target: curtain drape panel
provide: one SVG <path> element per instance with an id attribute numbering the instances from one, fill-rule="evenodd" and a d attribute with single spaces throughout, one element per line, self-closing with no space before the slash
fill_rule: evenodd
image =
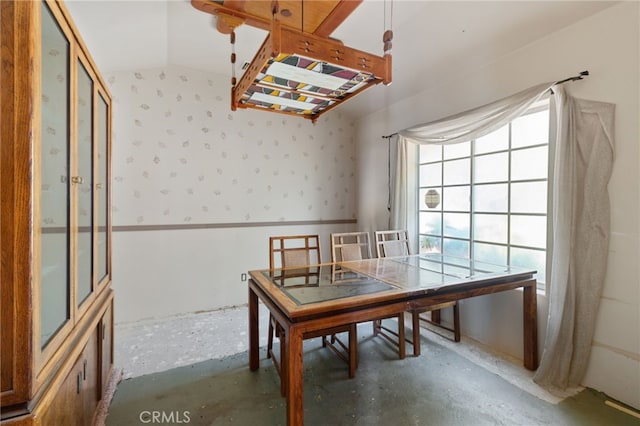
<path id="1" fill-rule="evenodd" d="M 390 218 L 389 229 L 407 229 L 407 213 L 409 210 L 407 203 L 409 197 L 414 195 L 408 193 L 407 189 L 410 188 L 408 176 L 409 171 L 407 153 L 410 148 L 401 137 L 396 137 L 394 141 L 390 141 L 394 148 L 395 155 L 391 163 L 392 168 L 390 189 L 391 189 L 390 202 Z"/>
<path id="2" fill-rule="evenodd" d="M 614 143 L 613 134 L 615 105 L 606 103 L 577 99 L 568 95 L 562 87 L 556 87 L 555 99 L 557 108 L 557 135 L 553 190 L 554 209 L 553 218 L 554 233 L 549 298 L 549 310 L 546 337 L 540 366 L 533 380 L 542 385 L 563 389 L 580 385 L 588 364 L 597 313 L 607 265 L 610 219 L 610 206 L 607 188 L 613 166 Z"/>
<path id="3" fill-rule="evenodd" d="M 454 116 L 400 131 L 396 145 L 397 153 L 391 172 L 395 179 L 392 186 L 390 226 L 397 229 L 414 229 L 417 237 L 416 208 L 408 208 L 418 192 L 416 174 L 417 164 L 408 153 L 415 152 L 418 144 L 449 144 L 473 140 L 497 130 L 522 114 L 552 88 L 555 94 L 557 122 L 556 147 L 554 169 L 552 222 L 554 231 L 549 289 L 549 312 L 546 336 L 540 366 L 534 378 L 537 383 L 562 389 L 580 384 L 587 367 L 607 262 L 609 231 L 609 201 L 607 187 L 612 168 L 614 104 L 576 99 L 569 96 L 561 86 L 553 82 L 541 84 L 490 104 Z"/>
<path id="4" fill-rule="evenodd" d="M 555 82 L 550 82 L 538 85 L 497 101 L 456 115 L 400 131 L 400 136 L 418 144 L 449 144 L 468 141 L 482 137 L 502 127 L 517 117 L 521 115 L 533 104 L 544 97 Z"/>

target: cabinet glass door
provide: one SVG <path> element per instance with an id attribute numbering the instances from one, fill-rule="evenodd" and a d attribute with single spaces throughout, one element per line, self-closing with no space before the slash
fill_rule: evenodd
<path id="1" fill-rule="evenodd" d="M 97 159 L 97 172 L 95 196 L 98 197 L 97 204 L 97 223 L 98 227 L 97 242 L 97 274 L 98 282 L 102 281 L 109 273 L 108 268 L 108 222 L 109 218 L 108 211 L 108 196 L 109 192 L 108 169 L 107 165 L 108 158 L 109 116 L 108 105 L 101 94 L 98 98 L 98 117 L 97 124 L 98 128 Z"/>
<path id="2" fill-rule="evenodd" d="M 70 159 L 69 154 L 70 144 L 68 122 L 69 113 L 70 47 L 67 39 L 55 20 L 46 4 L 42 2 L 42 59 L 41 86 L 42 90 L 41 109 L 41 135 L 40 188 L 36 188 L 40 196 L 39 223 L 34 224 L 40 228 L 41 242 L 40 260 L 41 266 L 40 316 L 41 322 L 40 344 L 43 349 L 56 333 L 70 318 L 69 241 L 70 237 L 69 228 L 70 188 L 69 169 Z"/>
<path id="3" fill-rule="evenodd" d="M 77 174 L 74 187 L 77 192 L 77 222 L 76 261 L 77 303 L 79 307 L 93 291 L 92 269 L 93 259 L 93 125 L 93 81 L 80 60 L 78 61 L 77 85 Z"/>

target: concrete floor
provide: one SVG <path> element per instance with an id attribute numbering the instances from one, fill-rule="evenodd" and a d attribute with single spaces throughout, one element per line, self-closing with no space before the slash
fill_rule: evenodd
<path id="1" fill-rule="evenodd" d="M 158 319 L 152 319 L 123 324 L 115 324 L 115 366 L 123 370 L 123 375 L 125 379 L 162 371 L 203 361 L 231 355 L 248 350 L 248 310 L 246 306 Z M 268 321 L 268 310 L 260 304 L 260 331 L 260 345 L 266 345 L 266 332 Z"/>
<path id="2" fill-rule="evenodd" d="M 606 395 L 587 389 L 563 400 L 537 387 L 530 379 L 530 373 L 519 366 L 465 342 L 454 344 L 423 330 L 422 355 L 399 360 L 392 347 L 382 339 L 370 337 L 370 323 L 359 326 L 359 365 L 355 379 L 348 379 L 346 365 L 328 350 L 321 347 L 319 339 L 305 341 L 304 370 L 305 420 L 308 425 L 634 425 L 640 425 L 640 420 L 606 405 Z M 224 337 L 217 331 L 215 347 L 228 347 L 222 351 L 246 350 L 237 354 L 212 357 L 203 335 L 195 336 L 184 326 L 190 322 L 209 324 L 211 317 L 179 318 L 187 322 L 177 325 L 158 322 L 135 326 L 122 335 L 115 365 L 123 367 L 125 377 L 134 377 L 119 383 L 105 422 L 109 426 L 123 426 L 150 423 L 203 425 L 280 425 L 286 423 L 285 400 L 279 394 L 279 378 L 263 350 L 260 370 L 253 372 L 249 370 L 246 349 L 239 346 L 242 340 L 246 343 L 246 317 L 241 308 L 224 314 L 233 331 L 227 344 L 223 345 Z M 145 347 L 145 338 L 152 342 L 157 341 L 175 349 L 155 352 L 152 358 L 141 355 L 153 349 Z M 195 344 L 191 347 L 171 341 L 162 331 L 171 330 Z M 137 361 L 127 365 L 127 351 L 135 351 L 139 348 Z M 190 361 L 195 363 L 151 374 L 145 373 Z M 200 341 L 204 346 L 201 355 L 196 355 Z M 214 358 L 199 362 L 193 360 L 203 356 Z M 262 338 L 266 334 L 264 326 L 261 330 Z M 177 357 L 173 350 L 184 354 Z"/>

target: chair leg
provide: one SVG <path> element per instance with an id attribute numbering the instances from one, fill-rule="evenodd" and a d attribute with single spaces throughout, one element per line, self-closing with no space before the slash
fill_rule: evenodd
<path id="1" fill-rule="evenodd" d="M 438 310 L 432 310 L 431 313 L 431 321 L 436 324 L 440 324 L 441 322 L 441 313 L 440 309 L 436 309 Z"/>
<path id="2" fill-rule="evenodd" d="M 274 330 L 272 318 L 271 313 L 270 315 L 269 322 L 268 335 L 267 354 L 267 358 L 270 358 L 271 351 L 273 346 L 273 340 Z"/>

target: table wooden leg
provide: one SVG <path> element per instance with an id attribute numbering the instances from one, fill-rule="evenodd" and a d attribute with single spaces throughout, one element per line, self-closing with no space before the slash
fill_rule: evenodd
<path id="1" fill-rule="evenodd" d="M 399 331 L 398 329 L 399 351 L 399 358 L 404 359 L 406 355 L 406 339 L 405 332 L 404 317 L 404 313 L 398 316 L 398 325 Z"/>
<path id="2" fill-rule="evenodd" d="M 249 357 L 250 369 L 253 371 L 259 369 L 259 324 L 258 301 L 258 296 L 249 285 L 249 295 L 248 300 L 249 310 Z"/>
<path id="3" fill-rule="evenodd" d="M 537 301 L 536 282 L 534 280 L 532 285 L 523 287 L 523 304 L 524 346 L 524 366 L 530 370 L 536 370 L 538 366 L 537 328 Z"/>
<path id="4" fill-rule="evenodd" d="M 418 311 L 411 311 L 412 319 L 412 323 L 413 345 L 413 352 L 415 357 L 419 356 L 421 352 L 420 343 L 421 338 L 420 335 L 420 319 Z"/>
<path id="5" fill-rule="evenodd" d="M 287 425 L 290 426 L 304 425 L 303 392 L 303 359 L 302 355 L 303 343 L 302 331 L 296 327 L 290 327 L 285 331 L 286 347 L 286 367 L 287 371 L 286 376 L 287 384 Z"/>

